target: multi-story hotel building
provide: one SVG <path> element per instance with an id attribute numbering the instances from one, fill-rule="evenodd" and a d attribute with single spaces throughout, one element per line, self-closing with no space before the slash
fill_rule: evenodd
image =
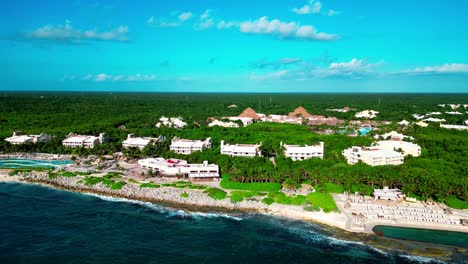
<path id="1" fill-rule="evenodd" d="M 206 149 L 211 148 L 212 144 L 211 138 L 208 138 L 204 140 L 195 140 L 181 139 L 175 136 L 172 140 L 170 147 L 170 150 L 175 152 L 175 153 L 188 155 L 195 151 L 203 151 L 203 149 Z"/>

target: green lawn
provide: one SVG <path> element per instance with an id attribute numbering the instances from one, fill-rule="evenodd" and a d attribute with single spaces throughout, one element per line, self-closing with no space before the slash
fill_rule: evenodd
<path id="1" fill-rule="evenodd" d="M 309 193 L 306 197 L 307 201 L 314 206 L 322 208 L 325 212 L 330 212 L 336 210 L 337 210 L 337 208 L 332 196 L 328 193 L 320 192 L 316 192 L 312 193 Z"/>
<path id="2" fill-rule="evenodd" d="M 307 203 L 306 196 L 300 195 L 288 196 L 285 194 L 281 192 L 270 192 L 267 197 L 271 199 L 276 203 L 288 205 L 302 205 Z M 269 201 L 271 200 L 266 200 Z"/>
<path id="3" fill-rule="evenodd" d="M 189 196 L 189 194 L 185 192 L 181 194 L 180 193 L 180 197 L 184 198 L 188 198 Z"/>
<path id="4" fill-rule="evenodd" d="M 62 171 L 61 176 L 66 177 L 74 177 L 78 174 L 71 172 L 63 172 Z"/>
<path id="5" fill-rule="evenodd" d="M 255 191 L 232 191 L 229 196 L 231 201 L 232 202 L 234 203 L 244 201 L 242 200 L 247 199 L 256 196 L 263 196 L 266 194 L 264 193 L 263 193 Z"/>
<path id="6" fill-rule="evenodd" d="M 142 183 L 141 185 L 140 183 L 140 188 L 160 188 L 160 185 L 153 183 Z"/>
<path id="7" fill-rule="evenodd" d="M 116 190 L 120 190 L 125 184 L 126 186 L 126 182 L 122 181 L 118 181 L 120 182 L 116 182 L 111 185 L 111 189 Z"/>
<path id="8" fill-rule="evenodd" d="M 226 198 L 227 194 L 226 192 L 220 189 L 216 188 L 209 188 L 204 191 L 204 193 L 205 193 L 210 197 L 216 200 L 221 200 Z"/>
<path id="9" fill-rule="evenodd" d="M 449 196 L 449 197 L 444 200 L 446 201 L 444 201 L 447 206 L 457 209 L 468 209 L 468 202 L 466 201 L 461 200 L 454 196 Z"/>
<path id="10" fill-rule="evenodd" d="M 281 184 L 277 183 L 242 183 L 230 181 L 228 175 L 223 175 L 222 179 L 220 183 L 220 186 L 225 189 L 246 190 L 253 191 L 257 191 L 272 192 L 281 190 Z"/>

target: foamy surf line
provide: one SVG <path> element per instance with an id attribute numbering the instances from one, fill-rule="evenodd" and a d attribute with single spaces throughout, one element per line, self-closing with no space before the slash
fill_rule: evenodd
<path id="1" fill-rule="evenodd" d="M 303 239 L 314 242 L 325 243 L 329 245 L 342 246 L 355 246 L 369 251 L 373 251 L 385 257 L 389 256 L 390 253 L 380 249 L 371 246 L 361 242 L 348 240 L 339 239 L 328 235 L 323 234 L 318 231 L 314 230 L 310 230 L 309 228 L 314 226 L 307 223 L 301 224 L 301 226 L 294 227 L 288 226 L 282 223 L 278 223 L 277 226 L 286 230 L 287 231 L 300 237 Z"/>
<path id="2" fill-rule="evenodd" d="M 183 210 L 175 210 L 177 209 L 172 210 L 163 206 L 149 202 L 146 202 L 124 198 L 118 198 L 100 195 L 93 193 L 86 193 L 86 192 L 82 194 L 84 194 L 98 198 L 102 200 L 113 202 L 129 203 L 139 205 L 151 209 L 160 213 L 168 215 L 170 217 L 176 217 L 174 216 L 183 217 L 190 217 L 194 219 L 209 218 L 223 218 L 232 220 L 239 221 L 243 220 L 243 218 L 234 216 L 228 214 L 216 213 L 192 212 L 187 211 Z"/>

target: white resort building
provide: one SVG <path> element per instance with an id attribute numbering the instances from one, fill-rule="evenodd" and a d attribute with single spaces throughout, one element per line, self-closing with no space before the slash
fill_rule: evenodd
<path id="1" fill-rule="evenodd" d="M 377 139 L 381 138 L 387 140 L 398 140 L 400 141 L 404 139 L 414 140 L 414 138 L 413 137 L 404 135 L 395 131 L 392 131 L 381 135 L 377 135 L 373 137 Z"/>
<path id="2" fill-rule="evenodd" d="M 356 118 L 365 118 L 372 119 L 376 117 L 379 112 L 372 110 L 363 110 L 365 111 L 357 112 L 355 115 Z"/>
<path id="3" fill-rule="evenodd" d="M 134 134 L 127 134 L 127 139 L 123 141 L 122 146 L 125 148 L 129 148 L 133 147 L 138 148 L 141 150 L 145 147 L 149 145 L 153 145 L 157 143 L 163 142 L 166 140 L 164 136 L 160 136 L 156 138 L 146 137 L 134 137 Z"/>
<path id="4" fill-rule="evenodd" d="M 67 147 L 76 148 L 82 147 L 85 148 L 94 148 L 95 145 L 102 144 L 107 141 L 107 136 L 106 138 L 105 133 L 100 133 L 99 136 L 81 135 L 77 135 L 73 133 L 69 133 L 67 137 L 62 142 L 63 146 Z"/>
<path id="5" fill-rule="evenodd" d="M 208 164 L 207 160 L 200 164 L 189 164 L 186 160 L 170 159 L 167 160 L 163 158 L 146 158 L 138 161 L 139 166 L 143 168 L 150 169 L 164 176 L 172 176 L 188 178 L 191 181 L 208 181 L 219 180 L 219 169 L 218 165 L 214 164 Z"/>
<path id="6" fill-rule="evenodd" d="M 389 150 L 396 151 L 401 150 L 404 156 L 411 155 L 415 157 L 417 157 L 421 155 L 421 147 L 418 145 L 414 143 L 409 142 L 400 140 L 382 140 L 384 141 L 379 141 L 373 144 L 374 147 L 377 147 L 384 150 Z"/>
<path id="7" fill-rule="evenodd" d="M 44 143 L 49 141 L 51 137 L 49 135 L 42 133 L 38 135 L 27 135 L 22 132 L 17 131 L 19 132 L 13 132 L 12 136 L 5 139 L 5 141 L 6 141 L 14 145 L 31 144 L 39 143 L 40 142 Z"/>
<path id="8" fill-rule="evenodd" d="M 224 139 L 223 141 L 222 139 L 220 149 L 220 153 L 225 155 L 234 156 L 249 157 L 262 156 L 260 151 L 259 148 L 262 144 L 237 144 L 233 145 L 229 144 L 225 144 L 225 143 Z"/>
<path id="9" fill-rule="evenodd" d="M 218 126 L 224 127 L 227 128 L 238 128 L 239 126 L 240 125 L 234 122 L 226 122 L 215 119 L 212 122 L 208 124 L 209 127 Z"/>
<path id="10" fill-rule="evenodd" d="M 317 144 L 312 146 L 304 145 L 306 146 L 295 145 L 291 145 L 283 144 L 281 141 L 281 145 L 282 145 L 284 149 L 284 153 L 285 157 L 290 157 L 293 161 L 309 159 L 310 158 L 319 158 L 323 159 L 324 151 L 324 142 L 320 142 Z"/>
<path id="11" fill-rule="evenodd" d="M 174 137 L 171 142 L 170 149 L 172 151 L 173 151 L 178 154 L 183 154 L 188 155 L 195 151 L 203 151 L 203 149 L 206 149 L 211 148 L 212 144 L 211 138 L 208 138 L 204 140 L 195 140 L 181 139 L 177 137 Z"/>
<path id="12" fill-rule="evenodd" d="M 406 126 L 410 125 L 410 122 L 406 120 L 401 120 L 403 121 L 398 122 L 399 125 Z"/>
<path id="13" fill-rule="evenodd" d="M 250 117 L 241 117 L 235 116 L 233 117 L 229 117 L 225 118 L 228 119 L 232 121 L 240 121 L 242 122 L 244 127 L 249 125 L 253 123 L 254 119 Z"/>
<path id="14" fill-rule="evenodd" d="M 468 126 L 462 125 L 448 125 L 440 124 L 440 127 L 443 128 L 449 129 L 464 130 L 468 130 Z M 468 124 L 466 121 L 464 122 Z"/>
<path id="15" fill-rule="evenodd" d="M 382 189 L 374 189 L 373 195 L 376 201 L 377 200 L 390 200 L 394 201 L 399 200 L 405 198 L 405 196 L 403 192 L 399 189 L 390 189 L 386 186 Z"/>
<path id="16" fill-rule="evenodd" d="M 343 150 L 342 154 L 347 160 L 348 164 L 355 164 L 361 161 L 371 166 L 388 165 L 399 165 L 403 164 L 404 160 L 403 154 L 392 150 L 387 150 L 381 149 L 377 147 L 365 147 L 353 146 L 353 147 Z"/>
<path id="17" fill-rule="evenodd" d="M 188 124 L 182 120 L 184 118 L 180 117 L 174 118 L 168 118 L 163 116 L 158 120 L 161 122 L 156 123 L 156 125 L 155 126 L 159 128 L 163 126 L 171 127 L 180 129 L 186 126 Z"/>

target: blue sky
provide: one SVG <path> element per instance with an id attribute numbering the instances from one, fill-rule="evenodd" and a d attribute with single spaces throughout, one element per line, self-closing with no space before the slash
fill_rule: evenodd
<path id="1" fill-rule="evenodd" d="M 146 1 L 106 1 L 102 0 L 38 1 L 17 0 L 2 2 L 0 12 L 0 44 L 1 90 L 50 90 L 208 92 L 468 92 L 468 2 L 459 0 L 391 1 L 356 0 L 352 1 L 336 0 L 310 1 L 305 0 L 257 1 L 196 0 Z"/>

